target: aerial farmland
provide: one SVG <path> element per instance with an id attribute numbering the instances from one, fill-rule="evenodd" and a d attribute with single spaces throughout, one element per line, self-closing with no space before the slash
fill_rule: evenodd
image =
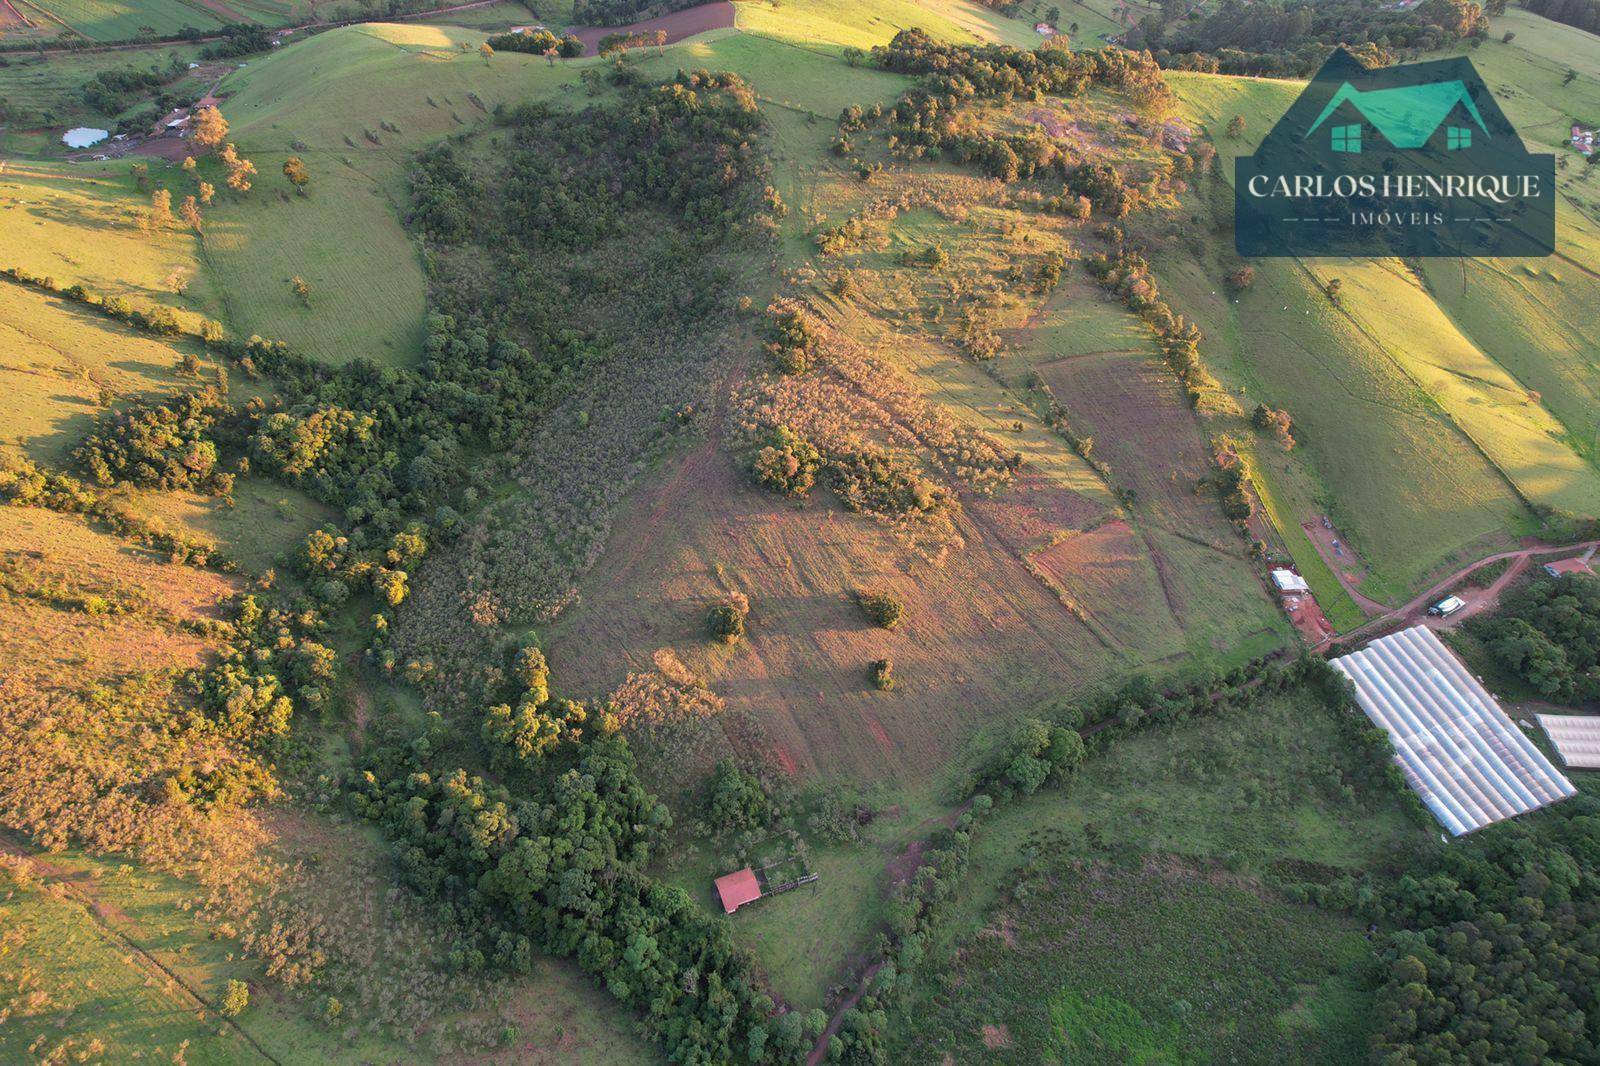
<path id="1" fill-rule="evenodd" d="M 1150 4 L 1134 0 L 482 0 L 464 4 L 165 0 L 0 0 L 0 768 L 0 1061 L 719 1063 L 1600 1061 L 1598 803 L 1591 747 L 1600 710 L 1600 358 L 1587 313 L 1600 295 L 1600 154 L 1600 4 L 1453 0 Z M 1240 255 L 1240 173 L 1292 133 L 1322 168 L 1469 166 L 1474 145 L 1515 136 L 1550 177 L 1549 255 L 1398 254 Z M 1465 58 L 1495 127 L 1407 148 L 1346 114 L 1335 136 L 1287 130 L 1310 101 Z M 1526 223 L 1529 208 L 1428 225 Z"/>

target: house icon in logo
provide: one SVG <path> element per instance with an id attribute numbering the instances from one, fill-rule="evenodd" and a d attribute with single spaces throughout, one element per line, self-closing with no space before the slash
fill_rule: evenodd
<path id="1" fill-rule="evenodd" d="M 1435 83 L 1362 91 L 1346 80 L 1324 107 L 1306 135 L 1308 139 L 1327 123 L 1329 147 L 1333 152 L 1359 154 L 1363 149 L 1363 130 L 1367 126 L 1392 149 L 1417 149 L 1431 146 L 1455 151 L 1472 147 L 1474 127 L 1486 138 L 1490 132 L 1464 81 L 1457 79 Z M 1441 144 L 1431 145 L 1441 131 L 1444 137 Z"/>

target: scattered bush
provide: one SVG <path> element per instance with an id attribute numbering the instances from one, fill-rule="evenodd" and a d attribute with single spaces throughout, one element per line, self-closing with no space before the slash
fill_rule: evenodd
<path id="1" fill-rule="evenodd" d="M 707 624 L 712 636 L 721 643 L 729 645 L 737 643 L 744 636 L 749 607 L 747 598 L 742 593 L 732 593 L 722 601 L 713 605 L 707 613 Z"/>
<path id="2" fill-rule="evenodd" d="M 873 624 L 886 630 L 894 630 L 905 614 L 904 603 L 888 591 L 867 589 L 858 591 L 856 595 L 857 603 Z"/>

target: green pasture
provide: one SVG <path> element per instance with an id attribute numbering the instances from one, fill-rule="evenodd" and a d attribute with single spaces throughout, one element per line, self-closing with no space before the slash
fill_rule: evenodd
<path id="1" fill-rule="evenodd" d="M 79 52 L 43 56 L 23 53 L 4 56 L 4 65 L 0 65 L 0 97 L 13 107 L 39 112 L 47 125 L 58 126 L 78 123 L 80 119 L 93 118 L 97 124 L 116 117 L 92 112 L 83 100 L 82 89 L 91 78 L 102 71 L 130 69 L 166 71 L 174 59 L 184 64 L 198 60 L 202 45 L 165 45 L 137 51 Z M 15 132 L 8 130 L 0 138 L 0 147 L 21 152 L 28 144 Z M 53 147 L 60 149 L 58 138 L 52 138 Z M 178 82 L 176 88 L 189 88 L 185 82 Z"/>
<path id="2" fill-rule="evenodd" d="M 915 1002 L 895 1016 L 900 1035 L 915 1059 L 937 1059 L 940 1052 L 987 1062 L 1119 1062 L 1151 1064 L 1262 1061 L 1286 1063 L 1363 1063 L 1373 996 L 1369 979 L 1373 952 L 1355 919 L 1277 900 L 1253 883 L 1180 863 L 1095 864 L 1055 857 L 1015 889 L 1018 898 L 990 927 L 969 939 L 948 974 L 959 984 L 952 994 Z"/>
<path id="3" fill-rule="evenodd" d="M 194 235 L 175 224 L 147 234 L 139 224 L 136 212 L 148 206 L 150 193 L 140 190 L 126 160 L 97 164 L 8 162 L 0 170 L 0 264 L 56 279 L 64 286 L 80 282 L 95 293 L 122 296 L 139 305 L 164 304 L 181 312 L 211 315 L 214 310 L 214 291 L 198 267 Z M 176 173 L 163 174 L 160 162 L 155 162 L 149 188 L 171 187 L 175 205 L 183 196 Z"/>
<path id="4" fill-rule="evenodd" d="M 333 363 L 361 357 L 402 365 L 420 358 L 426 285 L 418 250 L 403 226 L 410 161 L 417 150 L 445 136 L 484 129 L 496 104 L 515 105 L 564 88 L 577 103 L 576 70 L 568 65 L 549 66 L 542 58 L 505 52 L 486 62 L 476 51 L 483 34 L 463 29 L 407 24 L 374 24 L 332 31 L 292 45 L 230 76 L 224 86 L 231 95 L 222 108 L 241 150 L 261 169 L 254 189 L 242 197 L 223 192 L 204 234 L 206 264 L 225 296 L 223 320 L 240 333 L 271 336 Z M 290 154 L 300 155 L 312 174 L 307 196 L 290 195 L 280 167 Z M 310 307 L 303 306 L 289 283 L 297 275 L 311 286 Z"/>
<path id="5" fill-rule="evenodd" d="M 226 18 L 197 0 L 56 0 L 19 0 L 24 10 L 31 8 L 65 24 L 80 35 L 94 41 L 122 41 L 150 35 L 158 36 L 176 34 L 189 27 L 212 33 L 235 20 Z"/>
<path id="6" fill-rule="evenodd" d="M 1313 1053 L 1359 1062 L 1360 961 L 1366 949 L 1353 921 L 1286 902 L 1273 886 L 1309 876 L 1322 881 L 1360 872 L 1433 846 L 1432 829 L 1413 820 L 1394 796 L 1353 781 L 1368 768 L 1348 749 L 1329 710 L 1310 693 L 1293 693 L 1267 699 L 1247 710 L 1122 738 L 1108 752 L 1092 755 L 1074 782 L 1002 806 L 975 830 L 968 872 L 931 949 L 925 972 L 893 1026 L 904 1045 L 929 1054 L 980 1047 L 982 1025 L 1007 1025 L 1016 1046 L 1001 1061 L 1032 1061 L 1065 1053 L 1058 1024 L 1076 1017 L 1085 1035 L 1117 1018 L 1134 1019 L 1130 1039 L 1153 1040 L 1182 1053 L 1143 1061 L 1254 1061 L 1269 1049 L 1298 1049 L 1290 1061 L 1305 1061 Z"/>
<path id="7" fill-rule="evenodd" d="M 975 0 L 872 0 L 868 3 L 846 0 L 740 0 L 736 23 L 743 32 L 776 38 L 829 54 L 837 54 L 844 47 L 868 48 L 888 42 L 900 29 L 920 28 L 939 39 L 955 42 L 998 42 L 1031 49 L 1040 41 L 1029 22 L 1009 18 Z"/>

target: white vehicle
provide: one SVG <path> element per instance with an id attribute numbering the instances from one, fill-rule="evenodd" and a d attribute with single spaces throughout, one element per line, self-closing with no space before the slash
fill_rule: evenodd
<path id="1" fill-rule="evenodd" d="M 1451 595 L 1429 607 L 1427 613 L 1432 616 L 1446 618 L 1456 613 L 1466 605 L 1464 600 L 1457 596 Z"/>

